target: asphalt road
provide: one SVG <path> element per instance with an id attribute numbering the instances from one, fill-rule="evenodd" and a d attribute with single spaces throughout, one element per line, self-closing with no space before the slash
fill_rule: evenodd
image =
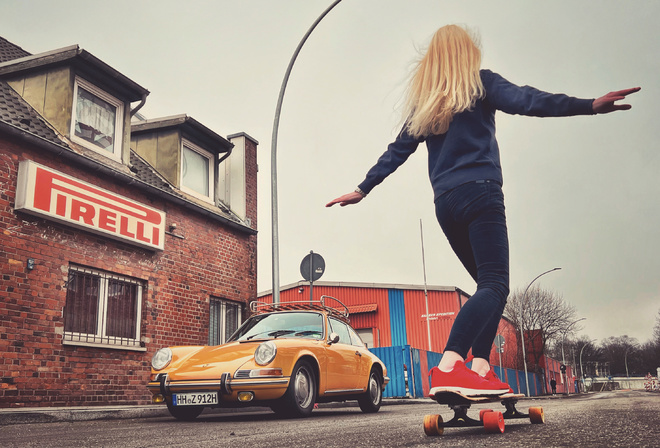
<path id="1" fill-rule="evenodd" d="M 453 414 L 446 406 L 440 406 L 429 400 L 414 400 L 408 404 L 383 406 L 378 414 L 363 414 L 355 407 L 322 408 L 314 411 L 310 418 L 299 420 L 280 419 L 268 410 L 236 413 L 203 413 L 195 422 L 179 422 L 167 417 L 120 419 L 5 425 L 0 428 L 0 444 L 4 447 L 212 447 L 267 447 L 271 448 L 314 447 L 378 447 L 439 445 L 457 447 L 660 447 L 660 394 L 640 391 L 617 391 L 564 398 L 522 399 L 517 408 L 524 412 L 528 406 L 543 406 L 546 418 L 545 425 L 533 425 L 525 420 L 508 420 L 504 434 L 485 435 L 483 428 L 447 428 L 443 436 L 429 437 L 424 434 L 422 422 L 425 414 L 441 414 L 447 421 Z M 484 408 L 500 409 L 499 403 L 472 406 L 470 414 L 478 419 L 478 410 Z"/>

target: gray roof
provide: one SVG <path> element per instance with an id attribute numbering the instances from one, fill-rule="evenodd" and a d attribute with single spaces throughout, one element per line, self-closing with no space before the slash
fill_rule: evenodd
<path id="1" fill-rule="evenodd" d="M 12 43 L 1 37 L 0 38 L 0 63 L 28 56 L 32 55 L 20 47 Z"/>

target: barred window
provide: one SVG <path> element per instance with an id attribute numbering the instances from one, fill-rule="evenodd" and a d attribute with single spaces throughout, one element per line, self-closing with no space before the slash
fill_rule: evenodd
<path id="1" fill-rule="evenodd" d="M 242 305 L 238 303 L 219 299 L 211 298 L 210 301 L 209 341 L 209 345 L 219 345 L 225 343 L 233 333 L 237 330 L 241 323 L 242 309 Z"/>
<path id="2" fill-rule="evenodd" d="M 64 311 L 64 344 L 104 346 L 111 348 L 128 348 L 142 350 L 140 339 L 141 310 L 143 285 L 140 281 L 104 272 L 72 266 L 69 271 L 66 300 Z"/>

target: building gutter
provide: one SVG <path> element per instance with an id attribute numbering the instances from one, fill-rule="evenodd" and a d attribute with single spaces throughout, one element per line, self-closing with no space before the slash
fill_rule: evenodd
<path id="1" fill-rule="evenodd" d="M 136 107 L 131 110 L 130 111 L 130 117 L 132 117 L 145 105 L 147 96 L 148 96 L 148 92 L 147 94 L 143 94 L 140 102 Z"/>
<path id="2" fill-rule="evenodd" d="M 104 174 L 121 181 L 125 182 L 129 185 L 138 184 L 141 189 L 162 199 L 175 203 L 195 212 L 203 215 L 234 229 L 250 235 L 256 235 L 257 231 L 240 223 L 238 223 L 204 208 L 198 206 L 172 194 L 148 184 L 143 181 L 132 176 L 101 164 L 94 160 L 73 152 L 66 147 L 44 139 L 39 136 L 2 121 L 0 121 L 0 130 L 14 137 L 32 144 L 57 156 Z"/>

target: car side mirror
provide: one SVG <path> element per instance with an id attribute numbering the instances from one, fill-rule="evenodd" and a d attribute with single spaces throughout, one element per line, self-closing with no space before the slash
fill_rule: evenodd
<path id="1" fill-rule="evenodd" d="M 337 334 L 333 332 L 330 335 L 328 342 L 330 344 L 335 344 L 340 341 L 340 336 Z"/>

